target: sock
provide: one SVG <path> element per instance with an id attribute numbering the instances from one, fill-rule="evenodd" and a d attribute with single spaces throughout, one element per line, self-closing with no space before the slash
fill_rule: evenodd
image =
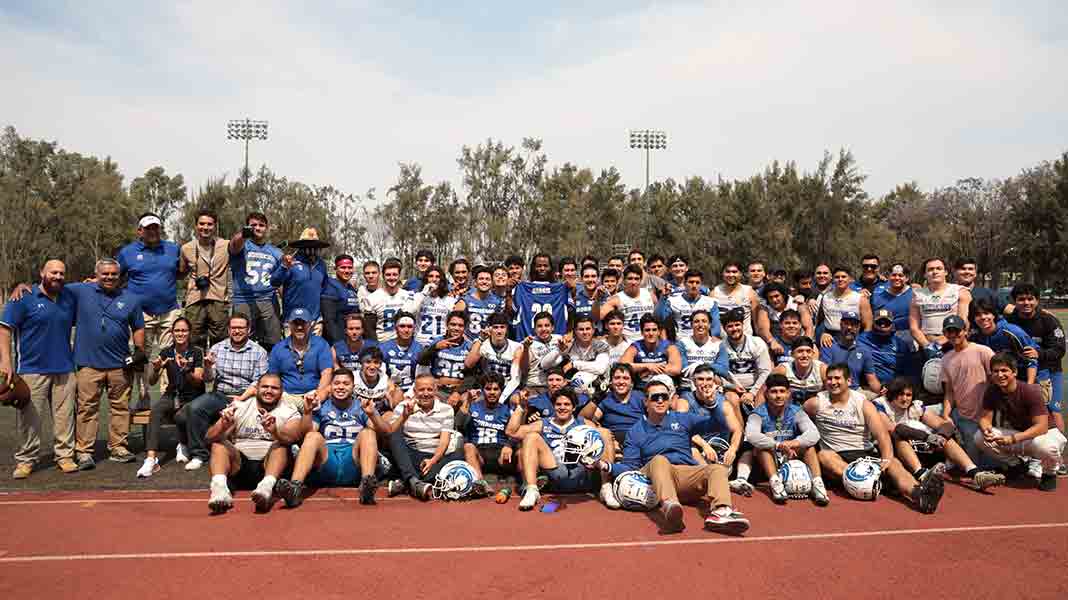
<path id="1" fill-rule="evenodd" d="M 227 475 L 223 474 L 212 475 L 211 482 L 213 484 L 218 484 L 223 486 L 227 486 Z"/>
<path id="2" fill-rule="evenodd" d="M 261 481 L 259 485 L 265 487 L 269 485 L 272 489 L 276 482 L 277 478 L 271 475 L 266 475 Z"/>
<path id="3" fill-rule="evenodd" d="M 736 469 L 736 474 L 738 479 L 748 480 L 751 472 L 751 465 L 743 462 L 739 462 Z"/>

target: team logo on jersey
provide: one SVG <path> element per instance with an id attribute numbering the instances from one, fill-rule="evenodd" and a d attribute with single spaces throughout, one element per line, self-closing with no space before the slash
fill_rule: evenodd
<path id="1" fill-rule="evenodd" d="M 675 431 L 676 431 L 680 430 L 681 425 L 677 422 L 673 422 L 671 425 L 671 429 Z"/>
<path id="2" fill-rule="evenodd" d="M 472 411 L 471 415 L 473 419 L 476 419 L 480 417 L 480 413 L 477 411 Z"/>
<path id="3" fill-rule="evenodd" d="M 136 259 L 139 260 L 143 260 L 143 254 L 137 254 Z"/>
<path id="4" fill-rule="evenodd" d="M 123 302 L 119 301 L 116 303 L 117 307 L 117 308 L 122 309 L 126 306 L 125 305 Z"/>
<path id="5" fill-rule="evenodd" d="M 492 414 L 486 414 L 485 416 L 485 420 L 489 421 L 493 421 L 494 419 L 494 415 Z"/>
<path id="6" fill-rule="evenodd" d="M 45 308 L 45 304 L 43 303 L 37 303 L 36 308 L 38 310 L 44 310 Z"/>
<path id="7" fill-rule="evenodd" d="M 863 359 L 863 355 L 861 352 L 857 352 L 856 354 L 856 358 L 859 359 Z"/>
<path id="8" fill-rule="evenodd" d="M 1058 328 L 1054 330 L 1054 337 L 1059 338 L 1063 338 L 1064 336 L 1063 330 L 1060 328 Z"/>

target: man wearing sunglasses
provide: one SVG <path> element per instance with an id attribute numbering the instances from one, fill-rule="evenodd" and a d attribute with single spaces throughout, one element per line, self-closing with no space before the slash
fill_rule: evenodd
<path id="1" fill-rule="evenodd" d="M 311 333 L 312 317 L 306 308 L 299 307 L 292 310 L 289 315 L 289 326 L 290 336 L 272 348 L 268 362 L 268 372 L 277 373 L 281 376 L 283 388 L 282 400 L 301 412 L 304 408 L 304 395 L 315 395 L 316 406 L 327 398 L 330 391 L 330 385 L 333 368 L 333 356 L 329 345 L 323 338 Z"/>
<path id="2" fill-rule="evenodd" d="M 610 459 L 597 461 L 593 466 L 614 476 L 630 470 L 641 470 L 652 482 L 653 487 L 661 501 L 662 529 L 665 533 L 679 533 L 685 528 L 681 503 L 694 504 L 707 502 L 711 509 L 704 522 L 705 530 L 737 535 L 749 530 L 750 524 L 743 514 L 733 509 L 728 481 L 728 467 L 718 463 L 701 465 L 691 454 L 690 445 L 692 436 L 728 428 L 722 418 L 725 412 L 717 411 L 706 417 L 671 410 L 671 393 L 666 385 L 657 380 L 647 385 L 645 405 L 646 415 L 631 428 L 626 437 L 621 461 L 613 463 Z"/>
<path id="3" fill-rule="evenodd" d="M 880 258 L 874 254 L 867 254 L 862 257 L 860 277 L 850 284 L 850 288 L 861 293 L 870 298 L 880 289 L 886 285 L 886 281 L 882 276 L 880 272 Z"/>

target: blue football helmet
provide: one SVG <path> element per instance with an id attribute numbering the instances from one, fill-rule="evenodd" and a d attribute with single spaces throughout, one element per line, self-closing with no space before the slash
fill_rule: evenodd
<path id="1" fill-rule="evenodd" d="M 471 494 L 477 477 L 473 469 L 464 460 L 454 460 L 444 465 L 437 475 L 432 488 L 432 495 L 434 499 L 453 500 L 459 500 Z"/>

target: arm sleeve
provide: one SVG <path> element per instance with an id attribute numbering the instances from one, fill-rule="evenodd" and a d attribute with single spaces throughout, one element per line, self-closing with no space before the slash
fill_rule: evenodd
<path id="1" fill-rule="evenodd" d="M 609 360 L 608 353 L 598 353 L 593 361 L 583 361 L 577 360 L 573 361 L 573 365 L 580 371 L 598 375 L 603 374 L 607 369 L 609 365 Z"/>
<path id="2" fill-rule="evenodd" d="M 767 345 L 760 340 L 762 347 L 761 351 L 757 358 L 757 376 L 750 391 L 755 394 L 763 386 L 765 381 L 772 371 L 773 366 Z"/>
<path id="3" fill-rule="evenodd" d="M 725 345 L 721 345 L 720 349 L 712 365 L 713 371 L 722 378 L 726 379 L 730 379 L 729 354 L 726 349 Z"/>
<path id="4" fill-rule="evenodd" d="M 718 305 L 714 305 L 710 311 L 711 318 L 709 334 L 714 337 L 718 338 L 722 338 L 722 334 L 720 317 L 720 313 Z"/>
<path id="5" fill-rule="evenodd" d="M 519 367 L 516 363 L 512 363 L 510 370 L 510 375 L 502 392 L 500 402 L 507 402 L 512 394 L 517 390 L 520 384 L 521 380 Z"/>
<path id="6" fill-rule="evenodd" d="M 796 439 L 803 448 L 811 447 L 816 445 L 821 437 L 818 429 L 810 417 L 804 410 L 799 410 L 795 417 L 795 424 L 802 433 Z"/>
<path id="7" fill-rule="evenodd" d="M 562 363 L 562 356 L 558 347 L 555 347 L 539 361 L 540 368 L 544 370 L 550 369 Z"/>
<path id="8" fill-rule="evenodd" d="M 745 440 L 757 449 L 766 450 L 772 450 L 776 444 L 773 438 L 764 434 L 761 430 L 762 420 L 759 415 L 752 413 L 747 417 L 745 428 Z"/>

